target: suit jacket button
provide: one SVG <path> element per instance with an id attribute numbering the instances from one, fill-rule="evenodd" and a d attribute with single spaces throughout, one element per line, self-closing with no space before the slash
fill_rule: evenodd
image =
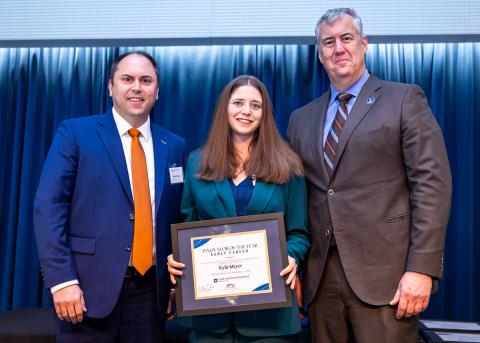
<path id="1" fill-rule="evenodd" d="M 124 249 L 125 251 L 130 252 L 131 250 L 131 245 L 129 244 L 125 244 Z"/>
<path id="2" fill-rule="evenodd" d="M 134 220 L 134 213 L 130 213 L 129 215 L 129 219 L 132 220 Z"/>
<path id="3" fill-rule="evenodd" d="M 325 230 L 325 235 L 328 236 L 330 235 L 330 230 L 328 229 Z"/>
<path id="4" fill-rule="evenodd" d="M 331 196 L 335 194 L 334 190 L 333 189 L 329 189 L 327 193 L 330 197 Z"/>

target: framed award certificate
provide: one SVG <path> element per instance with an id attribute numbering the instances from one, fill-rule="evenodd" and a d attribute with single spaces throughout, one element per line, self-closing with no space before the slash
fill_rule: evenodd
<path id="1" fill-rule="evenodd" d="M 182 277 L 177 278 L 176 303 L 178 316 L 220 313 L 273 308 L 291 306 L 292 292 L 285 284 L 285 278 L 280 276 L 280 271 L 288 265 L 284 226 L 282 213 L 267 214 L 218 219 L 175 224 L 171 225 L 173 254 L 175 260 L 186 264 Z"/>

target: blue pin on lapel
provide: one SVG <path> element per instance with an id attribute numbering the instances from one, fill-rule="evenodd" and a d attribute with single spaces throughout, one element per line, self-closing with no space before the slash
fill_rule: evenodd
<path id="1" fill-rule="evenodd" d="M 374 103 L 375 101 L 376 100 L 372 97 L 368 97 L 370 98 L 367 98 L 367 104 L 370 105 Z"/>

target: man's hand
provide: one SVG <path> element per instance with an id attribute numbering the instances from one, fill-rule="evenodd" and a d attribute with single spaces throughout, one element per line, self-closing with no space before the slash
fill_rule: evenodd
<path id="1" fill-rule="evenodd" d="M 74 324 L 81 322 L 83 319 L 83 313 L 87 311 L 85 304 L 83 293 L 79 285 L 75 284 L 61 289 L 57 291 L 53 294 L 53 299 L 55 310 L 57 315 L 60 320 L 65 320 Z"/>
<path id="2" fill-rule="evenodd" d="M 288 262 L 289 262 L 288 266 L 281 271 L 280 276 L 284 276 L 288 275 L 286 282 L 286 285 L 290 287 L 293 290 L 295 286 L 296 273 L 297 269 L 296 260 L 288 255 Z"/>
<path id="3" fill-rule="evenodd" d="M 398 288 L 393 299 L 388 303 L 392 306 L 399 304 L 396 315 L 397 320 L 403 317 L 411 317 L 412 315 L 416 315 L 426 309 L 428 305 L 432 287 L 432 280 L 430 276 L 421 273 L 406 271 L 399 283 Z"/>

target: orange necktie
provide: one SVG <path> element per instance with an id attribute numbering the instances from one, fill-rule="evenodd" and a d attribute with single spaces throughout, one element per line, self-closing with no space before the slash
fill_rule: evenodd
<path id="1" fill-rule="evenodd" d="M 131 147 L 131 161 L 134 201 L 134 234 L 132 252 L 132 264 L 138 272 L 143 276 L 152 265 L 152 238 L 153 232 L 151 202 L 149 187 L 147 168 L 145 155 L 139 139 L 141 134 L 139 130 L 133 128 L 128 131 L 132 138 Z"/>

